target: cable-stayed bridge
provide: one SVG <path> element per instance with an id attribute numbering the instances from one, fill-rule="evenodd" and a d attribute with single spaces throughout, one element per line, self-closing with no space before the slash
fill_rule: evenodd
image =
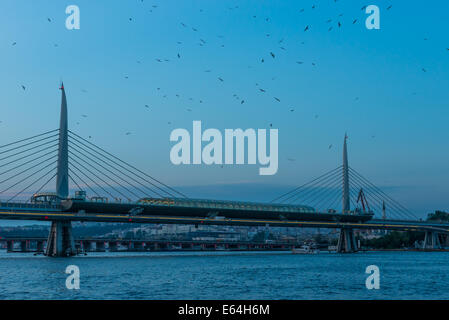
<path id="1" fill-rule="evenodd" d="M 343 147 L 343 164 L 313 180 L 294 189 L 266 203 L 192 199 L 129 163 L 120 159 L 107 151 L 68 129 L 67 114 L 67 104 L 64 86 L 60 85 L 62 94 L 60 128 L 0 146 L 0 219 L 38 220 L 51 221 L 52 225 L 47 242 L 46 256 L 68 256 L 76 254 L 70 221 L 96 221 L 111 222 L 191 224 L 335 228 L 341 230 L 338 245 L 338 252 L 353 252 L 357 250 L 353 229 L 419 230 L 425 232 L 424 247 L 429 248 L 440 248 L 440 236 L 449 234 L 449 224 L 425 222 L 421 221 L 410 211 L 348 165 L 346 136 Z"/>

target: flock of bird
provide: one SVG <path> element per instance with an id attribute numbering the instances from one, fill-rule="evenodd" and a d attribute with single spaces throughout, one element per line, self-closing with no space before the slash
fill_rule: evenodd
<path id="1" fill-rule="evenodd" d="M 327 30 L 329 33 L 333 30 L 343 28 L 343 13 L 339 13 L 335 18 L 329 18 L 322 22 L 328 25 Z M 266 63 L 268 58 L 274 60 L 278 59 L 276 50 L 272 50 L 264 56 L 260 57 L 258 63 L 262 64 Z M 255 89 L 259 94 L 270 97 L 269 90 L 265 87 L 261 87 L 259 83 L 255 83 Z M 184 22 L 179 22 L 179 27 L 200 34 L 199 28 L 195 26 L 190 26 Z M 247 102 L 248 99 L 234 92 L 232 96 L 241 106 Z M 171 59 L 164 57 L 154 57 L 156 63 L 170 63 Z M 283 39 L 278 40 L 279 50 L 286 51 L 286 47 Z M 299 15 L 307 10 L 317 10 L 318 5 L 312 5 L 309 9 L 303 8 L 299 10 Z M 226 79 L 222 75 L 216 74 L 216 80 L 219 83 L 224 83 Z M 310 24 L 304 26 L 301 32 L 308 32 L 315 27 Z M 203 103 L 203 99 L 195 99 L 191 97 L 187 99 L 189 103 L 195 102 Z M 198 45 L 203 46 L 207 45 L 208 41 L 199 37 Z M 281 98 L 275 95 L 270 95 L 275 103 L 281 103 Z M 163 92 L 160 87 L 156 90 L 161 94 L 162 98 L 168 98 L 168 94 Z M 177 60 L 183 59 L 181 52 L 177 52 L 173 58 Z M 353 18 L 349 21 L 353 26 L 360 20 Z M 152 12 L 160 7 L 157 5 L 152 5 L 149 12 Z M 152 106 L 147 103 L 142 106 L 147 110 L 151 110 Z M 295 60 L 296 65 L 303 65 L 305 62 L 301 60 Z M 310 66 L 317 67 L 316 61 L 310 61 Z M 228 7 L 229 10 L 238 10 L 239 6 Z M 19 85 L 24 92 L 28 88 L 23 84 Z M 134 18 L 128 16 L 128 22 L 133 24 Z M 295 108 L 291 106 L 287 108 L 289 112 L 294 112 Z M 219 34 L 217 37 L 221 42 L 225 37 Z M 271 17 L 265 17 L 264 19 L 267 23 L 271 21 Z M 188 112 L 193 112 L 192 107 L 184 109 Z M 179 99 L 182 96 L 177 92 L 174 96 Z M 49 16 L 47 19 L 48 23 L 54 22 Z M 388 5 L 385 10 L 391 10 L 392 5 Z M 123 75 L 125 80 L 129 80 L 129 75 Z M 18 46 L 17 42 L 13 42 L 11 46 Z M 204 73 L 212 73 L 212 70 L 208 69 Z M 182 45 L 182 41 L 177 41 L 177 45 Z M 422 72 L 427 72 L 427 68 L 422 68 Z M 363 6 L 360 10 L 364 11 L 367 6 Z M 141 64 L 142 60 L 137 60 L 136 63 Z M 81 118 L 87 118 L 87 115 L 83 114 Z M 124 135 L 131 135 L 130 130 Z M 267 32 L 266 37 L 273 36 Z M 318 119 L 319 116 L 316 114 L 314 119 Z M 223 47 L 225 46 L 222 42 L 219 46 Z M 83 94 L 88 90 L 82 89 Z M 251 17 L 257 19 L 256 14 Z M 78 120 L 75 124 L 81 124 Z M 268 126 L 273 127 L 272 122 Z M 332 149 L 332 143 L 328 148 Z M 339 0 L 334 0 L 335 4 Z M 203 8 L 199 10 L 203 13 Z M 55 48 L 59 45 L 54 44 Z M 356 97 L 356 101 L 360 98 Z M 171 124 L 170 120 L 167 124 Z M 276 79 L 273 76 L 272 80 Z"/>

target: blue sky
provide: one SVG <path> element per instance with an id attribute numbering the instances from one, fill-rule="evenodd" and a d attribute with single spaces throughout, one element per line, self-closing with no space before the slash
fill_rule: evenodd
<path id="1" fill-rule="evenodd" d="M 37 1 L 1 0 L 0 8 L 0 144 L 56 128 L 58 124 L 60 99 L 59 82 L 64 81 L 68 100 L 70 129 L 83 136 L 92 136 L 92 141 L 173 186 L 181 187 L 189 196 L 255 200 L 269 200 L 289 189 L 341 164 L 343 133 L 348 132 L 350 165 L 377 185 L 384 188 L 413 211 L 422 214 L 438 209 L 449 210 L 449 89 L 449 26 L 447 1 L 333 1 L 139 1 Z M 275 176 L 258 176 L 258 166 L 175 166 L 169 161 L 170 133 L 175 128 L 192 129 L 192 120 L 201 120 L 204 128 L 269 128 L 270 123 L 279 130 L 279 170 Z M 381 30 L 367 30 L 364 25 L 367 14 L 360 9 L 366 4 L 374 4 L 380 7 Z M 65 29 L 65 7 L 72 4 L 78 5 L 81 12 L 81 30 Z"/>

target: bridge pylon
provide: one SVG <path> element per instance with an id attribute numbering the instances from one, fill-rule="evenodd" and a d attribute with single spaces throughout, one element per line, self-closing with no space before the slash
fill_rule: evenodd
<path id="1" fill-rule="evenodd" d="M 61 83 L 61 111 L 60 116 L 59 139 L 57 167 L 56 184 L 56 190 L 59 200 L 66 199 L 69 194 L 69 189 L 68 182 L 69 178 L 68 173 L 68 128 L 67 105 L 65 91 L 63 83 Z M 71 256 L 76 254 L 76 250 L 70 221 L 52 221 L 50 232 L 48 237 L 45 255 L 52 257 L 56 257 Z"/>
<path id="2" fill-rule="evenodd" d="M 354 232 L 352 228 L 343 228 L 340 230 L 340 234 L 337 246 L 337 252 L 342 253 L 348 253 L 357 252 L 358 250 L 355 238 Z"/>
<path id="3" fill-rule="evenodd" d="M 343 164 L 342 168 L 343 172 L 342 195 L 342 214 L 350 214 L 349 184 L 349 170 L 347 150 L 347 136 L 345 133 L 343 148 Z M 337 247 L 337 252 L 342 253 L 349 253 L 358 251 L 355 239 L 354 232 L 352 228 L 341 228 L 338 242 Z"/>
<path id="4" fill-rule="evenodd" d="M 441 249 L 442 246 L 441 245 L 438 233 L 434 231 L 426 231 L 423 245 L 423 249 Z"/>

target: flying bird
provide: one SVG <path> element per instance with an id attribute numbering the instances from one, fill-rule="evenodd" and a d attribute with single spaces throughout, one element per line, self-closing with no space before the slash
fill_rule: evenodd
<path id="1" fill-rule="evenodd" d="M 27 88 L 23 85 L 21 85 L 22 89 L 25 90 Z"/>
<path id="2" fill-rule="evenodd" d="M 307 25 L 304 30 L 304 32 L 308 30 L 309 28 L 309 26 Z"/>
<path id="3" fill-rule="evenodd" d="M 272 52 L 270 52 L 270 55 L 274 58 L 275 58 L 275 54 Z"/>
<path id="4" fill-rule="evenodd" d="M 274 97 L 275 100 L 279 102 L 280 102 L 280 99 L 276 97 Z"/>

